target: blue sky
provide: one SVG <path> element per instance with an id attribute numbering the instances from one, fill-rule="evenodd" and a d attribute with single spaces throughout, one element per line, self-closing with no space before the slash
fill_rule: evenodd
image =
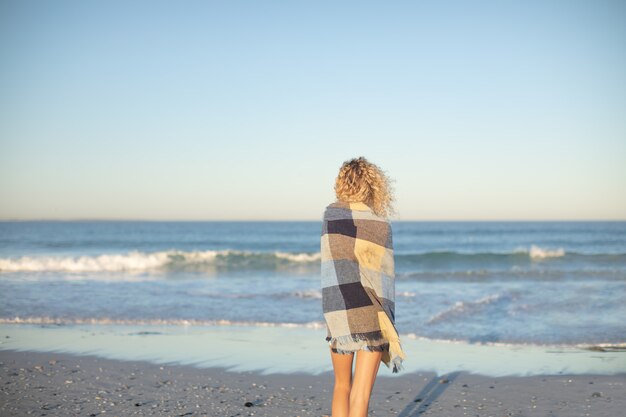
<path id="1" fill-rule="evenodd" d="M 159 219 L 202 220 L 218 219 L 319 220 L 324 207 L 334 199 L 333 180 L 342 161 L 362 155 L 379 164 L 395 181 L 398 220 L 626 219 L 626 2 L 618 1 L 367 2 L 207 1 L 164 2 L 154 1 L 27 1 L 0 2 L 0 196 L 0 219 Z"/>

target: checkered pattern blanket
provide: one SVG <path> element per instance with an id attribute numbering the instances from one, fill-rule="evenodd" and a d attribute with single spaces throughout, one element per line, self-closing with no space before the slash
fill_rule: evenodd
<path id="1" fill-rule="evenodd" d="M 395 276 L 391 225 L 387 220 L 378 216 L 363 202 L 353 203 L 338 201 L 327 206 L 324 213 L 321 240 L 321 278 L 323 313 L 327 328 L 326 339 L 334 352 L 347 353 L 359 350 L 383 351 L 382 362 L 395 373 L 403 369 L 402 362 L 405 357 L 395 325 Z"/>

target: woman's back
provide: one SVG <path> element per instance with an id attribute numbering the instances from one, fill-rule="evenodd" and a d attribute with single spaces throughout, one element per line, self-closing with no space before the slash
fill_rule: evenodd
<path id="1" fill-rule="evenodd" d="M 394 324 L 395 318 L 395 292 L 393 246 L 391 225 L 387 220 L 377 215 L 363 202 L 347 202 L 339 200 L 327 206 L 324 213 L 321 240 L 322 286 L 323 311 L 328 330 L 326 339 L 333 350 L 339 353 L 353 352 L 358 350 L 383 351 L 382 361 L 396 373 L 400 368 L 403 356 Z"/>

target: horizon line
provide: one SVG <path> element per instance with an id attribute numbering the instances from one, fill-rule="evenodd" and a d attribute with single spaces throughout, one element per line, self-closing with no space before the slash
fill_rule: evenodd
<path id="1" fill-rule="evenodd" d="M 219 219 L 154 219 L 132 218 L 34 218 L 30 219 L 8 218 L 0 218 L 0 222 L 321 222 L 323 219 Z M 576 219 L 542 218 L 538 219 L 496 219 L 474 219 L 470 218 L 466 219 L 392 219 L 388 221 L 395 222 L 625 222 L 626 218 L 612 218 L 602 219 L 598 218 Z"/>

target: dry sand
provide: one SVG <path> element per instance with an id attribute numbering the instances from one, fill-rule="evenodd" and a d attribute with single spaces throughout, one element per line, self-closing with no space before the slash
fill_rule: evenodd
<path id="1" fill-rule="evenodd" d="M 1 385 L 0 416 L 142 416 L 294 416 L 321 416 L 329 413 L 332 394 L 332 372 L 317 375 L 297 374 L 263 374 L 250 372 L 232 372 L 225 369 L 174 365 L 163 365 L 137 361 L 123 361 L 56 353 L 0 351 Z M 617 417 L 626 415 L 626 375 L 562 375 L 519 377 L 488 377 L 461 372 L 438 376 L 431 373 L 415 373 L 386 377 L 379 376 L 388 371 L 382 364 L 370 404 L 370 416 L 439 416 L 446 417 L 463 416 L 500 417 L 517 416 L 606 416 Z"/>

